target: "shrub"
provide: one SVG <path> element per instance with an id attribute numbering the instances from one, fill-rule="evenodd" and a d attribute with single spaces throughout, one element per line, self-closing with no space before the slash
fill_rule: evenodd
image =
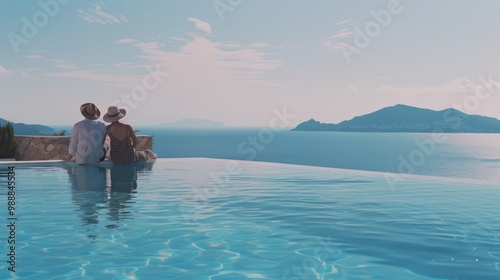
<path id="1" fill-rule="evenodd" d="M 52 136 L 65 136 L 66 130 L 62 130 L 58 133 L 53 133 Z"/>
<path id="2" fill-rule="evenodd" d="M 13 126 L 9 123 L 2 127 L 0 124 L 0 158 L 10 158 L 14 157 L 15 149 L 16 149 L 16 145 L 14 137 L 14 131 Z"/>

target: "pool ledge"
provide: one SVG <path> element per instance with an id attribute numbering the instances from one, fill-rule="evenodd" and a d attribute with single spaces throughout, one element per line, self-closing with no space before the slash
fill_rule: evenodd
<path id="1" fill-rule="evenodd" d="M 173 168 L 177 167 L 181 165 L 195 170 L 197 165 L 201 164 L 204 166 L 211 166 L 213 172 L 230 168 L 241 168 L 244 170 L 250 171 L 263 166 L 275 172 L 282 172 L 286 170 L 297 170 L 298 167 L 302 172 L 308 173 L 317 171 L 321 172 L 324 171 L 337 173 L 352 177 L 378 178 L 384 180 L 389 186 L 391 178 L 400 178 L 395 185 L 390 187 L 394 190 L 400 185 L 404 185 L 409 182 L 414 181 L 427 181 L 465 184 L 469 184 L 498 187 L 500 184 L 494 181 L 486 180 L 470 179 L 424 175 L 395 173 L 366 170 L 360 170 L 325 167 L 282 163 L 225 159 L 198 157 L 190 157 L 188 158 L 159 158 L 154 160 L 150 160 L 146 163 L 165 162 L 170 162 Z M 58 166 L 75 167 L 79 165 L 74 162 L 62 160 L 34 160 L 32 161 L 0 161 L 0 168 L 11 166 L 37 167 L 50 166 Z M 86 164 L 82 166 L 94 166 L 109 167 L 113 166 L 113 162 L 106 160 L 95 164 Z"/>

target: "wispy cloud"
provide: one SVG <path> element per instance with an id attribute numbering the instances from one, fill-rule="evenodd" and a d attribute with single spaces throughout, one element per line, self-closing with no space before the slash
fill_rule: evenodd
<path id="1" fill-rule="evenodd" d="M 205 70 L 209 71 L 216 70 L 231 70 L 237 76 L 242 76 L 249 72 L 253 73 L 276 69 L 281 66 L 281 62 L 276 60 L 269 59 L 267 53 L 260 51 L 254 46 L 248 46 L 236 44 L 229 44 L 210 41 L 204 37 L 200 36 L 193 36 L 192 40 L 182 47 L 180 52 L 170 52 L 161 50 L 161 45 L 156 43 L 146 43 L 136 44 L 147 55 L 143 57 L 156 62 L 165 62 L 166 66 L 172 65 L 181 68 L 195 70 Z"/>
<path id="2" fill-rule="evenodd" d="M 52 66 L 55 68 L 66 69 L 76 69 L 79 67 L 69 64 L 56 64 Z"/>
<path id="3" fill-rule="evenodd" d="M 121 39 L 114 42 L 116 43 L 125 44 L 130 43 L 134 43 L 138 41 L 136 40 L 127 38 L 123 38 L 125 39 Z"/>
<path id="4" fill-rule="evenodd" d="M 363 48 L 353 48 L 352 44 L 352 40 L 356 34 L 355 29 L 362 25 L 350 19 L 346 19 L 348 20 L 343 20 L 334 24 L 335 28 L 338 30 L 319 44 L 323 47 L 329 51 L 335 54 L 345 56 L 353 51 L 357 53 L 361 53 Z"/>
<path id="5" fill-rule="evenodd" d="M 340 55 L 345 55 L 350 46 L 348 43 L 342 42 L 337 42 L 334 40 L 330 40 L 330 39 L 320 43 L 320 46 L 324 47 L 330 51 L 331 52 Z"/>
<path id="6" fill-rule="evenodd" d="M 88 70 L 83 70 L 81 71 L 60 72 L 56 73 L 46 73 L 45 76 L 68 78 L 73 78 L 91 80 L 104 82 L 108 85 L 118 87 L 129 87 L 137 84 L 141 77 L 142 76 L 136 75 L 138 76 L 132 75 L 121 75 L 102 73 L 98 73 L 94 71 Z"/>
<path id="7" fill-rule="evenodd" d="M 103 11 L 103 7 L 99 4 L 95 4 L 94 8 L 91 8 L 86 11 L 79 9 L 77 10 L 77 14 L 80 18 L 89 23 L 97 23 L 103 25 L 124 23 L 129 22 L 125 16 L 121 15 L 116 16 L 109 13 Z"/>
<path id="8" fill-rule="evenodd" d="M 333 25 L 343 25 L 351 22 L 351 19 L 346 19 L 348 20 L 344 20 L 336 23 Z"/>
<path id="9" fill-rule="evenodd" d="M 391 78 L 388 76 L 377 76 L 376 79 L 386 80 Z"/>
<path id="10" fill-rule="evenodd" d="M 55 63 L 52 66 L 52 67 L 62 69 L 75 69 L 80 68 L 72 64 L 66 62 L 66 61 L 59 59 L 52 59 L 51 61 Z"/>
<path id="11" fill-rule="evenodd" d="M 271 59 L 265 49 L 266 43 L 255 43 L 246 45 L 230 43 L 214 42 L 204 36 L 190 34 L 191 38 L 181 46 L 179 50 L 173 51 L 167 50 L 165 45 L 155 42 L 136 42 L 131 44 L 141 50 L 140 58 L 147 60 L 149 65 L 157 65 L 171 75 L 167 86 L 171 92 L 218 92 L 223 93 L 243 91 L 262 86 L 275 85 L 264 77 L 266 73 L 282 66 L 281 61 Z"/>
<path id="12" fill-rule="evenodd" d="M 329 37 L 329 39 L 346 38 L 351 38 L 353 37 L 355 33 L 351 30 L 347 29 L 343 29 L 337 32 L 333 35 Z"/>
<path id="13" fill-rule="evenodd" d="M 137 80 L 141 77 L 133 75 L 125 75 L 115 74 L 101 73 L 91 70 L 74 70 L 81 68 L 74 65 L 66 62 L 65 60 L 57 59 L 53 59 L 50 61 L 54 62 L 53 68 L 70 70 L 69 71 L 57 72 L 53 72 L 45 73 L 46 76 L 66 78 L 71 78 L 91 80 L 96 81 L 103 82 L 107 85 L 115 87 L 129 87 L 135 83 L 137 83 Z M 120 64 L 115 64 L 114 66 L 120 65 L 120 68 L 124 63 Z"/>
<path id="14" fill-rule="evenodd" d="M 478 86 L 486 86 L 478 82 L 471 81 L 470 79 L 464 78 L 456 78 L 448 83 L 441 85 L 415 86 L 402 87 L 398 87 L 390 85 L 382 85 L 377 87 L 377 91 L 383 93 L 397 94 L 414 95 L 435 95 L 458 94 L 473 94 L 476 90 Z M 494 88 L 500 89 L 500 82 L 492 81 L 488 81 L 490 86 Z"/>
<path id="15" fill-rule="evenodd" d="M 0 77 L 5 76 L 11 73 L 12 72 L 6 69 L 6 68 L 1 65 L 0 66 Z"/>
<path id="16" fill-rule="evenodd" d="M 349 47 L 349 43 L 347 43 L 347 40 L 355 36 L 355 32 L 347 28 L 342 28 L 344 29 L 339 30 L 332 35 L 325 39 L 326 40 L 322 42 L 321 41 L 320 46 L 327 48 L 329 51 L 339 55 L 345 55 Z M 351 21 L 344 21 L 342 22 L 336 24 L 344 24 Z"/>
<path id="17" fill-rule="evenodd" d="M 171 40 L 175 41 L 186 42 L 190 40 L 184 38 L 173 36 L 168 38 Z"/>
<path id="18" fill-rule="evenodd" d="M 110 65 L 120 68 L 124 71 L 133 71 L 148 66 L 160 69 L 172 77 L 167 84 L 170 91 L 177 92 L 223 92 L 247 90 L 257 87 L 275 85 L 265 78 L 265 73 L 282 67 L 282 61 L 271 59 L 266 50 L 273 48 L 265 43 L 257 42 L 246 44 L 215 42 L 200 34 L 193 34 L 186 32 L 186 39 L 178 40 L 182 44 L 179 49 L 169 50 L 166 45 L 155 41 L 143 42 L 130 38 L 124 38 L 114 41 L 117 44 L 128 44 L 140 50 L 138 56 L 142 61 L 141 63 L 119 62 Z M 107 85 L 118 87 L 133 86 L 140 82 L 144 75 L 109 74 L 82 69 L 77 71 L 58 72 L 46 73 L 47 76 L 55 77 L 85 79 L 103 82 Z M 61 68 L 72 69 L 69 67 L 60 67 L 69 64 L 63 61 L 55 60 L 56 64 Z M 197 29 L 206 28 L 205 32 L 212 32 L 211 28 L 207 29 L 201 22 Z"/>
<path id="19" fill-rule="evenodd" d="M 27 78 L 31 78 L 36 76 L 33 74 L 39 70 L 40 69 L 36 68 L 25 68 L 20 71 L 21 75 Z"/>
<path id="20" fill-rule="evenodd" d="M 208 34 L 212 34 L 213 31 L 211 27 L 208 23 L 195 18 L 187 18 L 188 21 L 195 23 L 195 27 L 199 30 L 206 32 Z"/>
<path id="21" fill-rule="evenodd" d="M 351 85 L 350 86 L 349 84 L 345 86 L 345 91 L 348 92 L 354 93 L 358 93 L 360 90 L 357 86 Z"/>
<path id="22" fill-rule="evenodd" d="M 265 43 L 255 42 L 256 43 L 252 43 L 250 46 L 250 47 L 255 48 L 265 48 L 269 46 L 269 45 Z"/>
<path id="23" fill-rule="evenodd" d="M 114 63 L 113 66 L 118 67 L 138 67 L 135 63 L 129 62 L 122 62 L 120 63 Z"/>
<path id="24" fill-rule="evenodd" d="M 35 59 L 40 59 L 44 57 L 45 56 L 39 55 L 29 55 L 25 56 L 26 58 Z"/>

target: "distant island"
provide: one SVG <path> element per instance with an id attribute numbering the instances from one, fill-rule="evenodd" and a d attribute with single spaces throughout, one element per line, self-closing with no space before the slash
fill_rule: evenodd
<path id="1" fill-rule="evenodd" d="M 432 132 L 437 131 L 451 133 L 500 133 L 500 120 L 495 118 L 476 115 L 470 115 L 451 108 L 440 111 L 436 111 L 399 104 L 394 106 L 384 108 L 377 111 L 335 124 L 327 123 L 322 123 L 313 119 L 303 122 L 296 127 L 291 131 L 333 131 L 356 132 Z"/>
<path id="2" fill-rule="evenodd" d="M 14 134 L 17 135 L 52 135 L 56 132 L 50 127 L 38 124 L 31 124 L 17 123 L 11 122 L 12 125 L 14 130 Z M 10 121 L 0 118 L 0 125 L 4 125 L 8 123 Z"/>
<path id="3" fill-rule="evenodd" d="M 224 127 L 224 123 L 210 120 L 194 118 L 186 118 L 174 122 L 166 123 L 160 125 L 161 127 L 182 128 L 219 128 Z"/>

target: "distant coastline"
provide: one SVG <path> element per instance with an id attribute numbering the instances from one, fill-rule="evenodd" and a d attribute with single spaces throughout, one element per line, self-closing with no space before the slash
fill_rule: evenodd
<path id="1" fill-rule="evenodd" d="M 2 118 L 0 118 L 0 125 L 4 125 L 8 123 L 11 123 L 13 127 L 15 136 L 16 135 L 30 135 L 41 136 L 52 135 L 60 132 L 56 131 L 52 128 L 44 125 L 36 124 L 31 124 L 17 123 L 6 120 Z"/>
<path id="2" fill-rule="evenodd" d="M 351 132 L 394 132 L 417 133 L 430 133 L 434 132 L 449 133 L 500 133 L 500 120 L 494 118 L 476 115 L 470 115 L 451 108 L 439 111 L 414 107 L 406 105 L 399 104 L 394 106 L 384 108 L 377 111 L 335 124 L 327 123 L 322 123 L 313 119 L 303 122 L 296 127 L 291 131 L 328 131 Z"/>

